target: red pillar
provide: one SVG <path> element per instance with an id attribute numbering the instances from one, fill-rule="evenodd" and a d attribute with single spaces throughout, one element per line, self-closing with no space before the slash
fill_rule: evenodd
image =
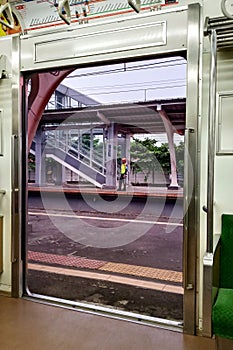
<path id="1" fill-rule="evenodd" d="M 30 149 L 31 144 L 36 132 L 38 126 L 45 108 L 51 96 L 56 88 L 67 75 L 73 71 L 73 68 L 68 70 L 60 71 L 53 71 L 41 73 L 36 73 L 32 75 L 31 80 L 31 89 L 30 94 L 28 100 L 28 148 Z"/>

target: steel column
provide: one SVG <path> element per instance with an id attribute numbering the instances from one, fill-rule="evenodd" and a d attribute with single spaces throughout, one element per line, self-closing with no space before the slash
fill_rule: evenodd
<path id="1" fill-rule="evenodd" d="M 209 101 L 208 124 L 208 165 L 207 188 L 207 233 L 206 252 L 203 261 L 203 283 L 204 287 L 203 296 L 203 335 L 210 337 L 212 336 L 212 297 L 213 263 L 213 234 L 214 226 L 213 222 L 214 194 L 214 177 L 215 155 L 215 136 L 216 114 L 216 91 L 217 69 L 217 38 L 215 29 L 210 31 L 210 49 L 211 55 L 210 66 L 209 89 Z"/>
<path id="2" fill-rule="evenodd" d="M 200 46 L 200 4 L 191 4 L 188 8 L 188 22 L 187 55 L 188 68 L 187 73 L 187 94 L 186 117 L 186 131 L 185 146 L 186 152 L 185 163 L 184 186 L 184 210 L 185 208 L 184 219 L 184 271 L 184 332 L 190 334 L 195 334 L 197 322 L 196 317 L 197 306 L 196 305 L 196 293 L 197 255 L 197 242 L 198 236 L 197 234 L 199 225 L 197 212 L 198 212 L 197 200 L 198 194 L 198 177 L 199 171 L 198 167 L 197 154 L 198 121 L 199 113 L 199 78 Z"/>

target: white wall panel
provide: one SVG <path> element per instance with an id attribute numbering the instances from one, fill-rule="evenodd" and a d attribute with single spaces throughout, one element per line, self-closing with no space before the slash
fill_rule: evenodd
<path id="1" fill-rule="evenodd" d="M 127 17 L 120 21 L 114 20 L 108 21 L 98 25 L 88 25 L 72 27 L 72 30 L 68 28 L 62 31 L 58 29 L 46 34 L 36 35 L 27 35 L 21 37 L 21 71 L 58 67 L 58 66 L 65 67 L 91 63 L 103 62 L 107 60 L 141 57 L 151 55 L 181 52 L 186 50 L 187 7 L 184 7 L 179 10 L 152 12 L 148 14 L 143 14 L 137 17 Z"/>
<path id="2" fill-rule="evenodd" d="M 0 88 L 1 130 L 1 147 L 2 145 L 0 160 L 0 189 L 4 189 L 7 193 L 4 195 L 0 195 L 0 215 L 3 216 L 3 272 L 0 276 L 0 290 L 2 291 L 11 292 L 11 143 L 12 121 L 12 90 L 11 79 L 0 79 Z M 0 55 L 4 55 L 7 57 L 6 62 L 6 70 L 8 75 L 12 76 L 11 61 L 11 44 L 12 38 L 8 37 L 8 38 L 1 39 L 0 51 Z"/>

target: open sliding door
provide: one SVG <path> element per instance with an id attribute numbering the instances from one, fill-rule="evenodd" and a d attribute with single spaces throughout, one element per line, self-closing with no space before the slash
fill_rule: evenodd
<path id="1" fill-rule="evenodd" d="M 46 97 L 48 101 L 56 87 L 56 82 L 60 83 L 64 77 L 76 69 L 85 69 L 102 64 L 106 66 L 122 64 L 129 65 L 143 60 L 161 58 L 182 56 L 187 59 L 187 85 L 185 146 L 184 197 L 183 202 L 184 208 L 183 253 L 183 274 L 184 300 L 183 307 L 184 331 L 191 334 L 195 334 L 196 322 L 196 294 L 197 236 L 198 219 L 196 198 L 198 189 L 197 182 L 198 167 L 197 156 L 197 145 L 199 105 L 199 52 L 200 30 L 200 7 L 197 3 L 187 7 L 154 13 L 150 13 L 128 17 L 120 21 L 114 21 L 88 26 L 77 27 L 72 30 L 61 30 L 39 35 L 29 34 L 21 37 L 21 71 L 25 78 L 26 91 L 30 91 L 30 84 L 36 83 L 46 84 L 43 77 L 44 72 L 51 72 L 48 82 L 51 86 Z M 55 143 L 50 144 L 50 158 L 73 171 L 76 164 L 84 162 L 87 150 L 86 146 L 95 145 L 98 137 L 98 125 L 85 135 L 84 140 L 85 147 L 79 145 L 74 147 L 77 137 L 77 132 L 73 137 L 74 143 L 68 146 L 72 148 L 73 153 L 63 157 L 61 151 L 54 153 Z M 28 111 L 25 111 L 24 120 L 28 126 L 29 144 L 31 145 L 42 116 L 44 100 L 38 107 L 38 98 L 34 104 L 28 100 Z M 108 133 L 101 134 L 103 139 L 117 138 L 117 130 L 109 127 L 111 115 L 108 106 L 100 111 L 92 109 L 101 121 L 108 126 Z M 38 112 L 37 124 L 27 120 L 30 109 L 34 106 Z M 111 157 L 111 152 L 116 148 L 114 144 L 107 144 L 106 157 Z M 55 142 L 51 130 L 47 127 L 47 137 L 49 134 L 50 142 Z M 121 128 L 119 133 L 121 137 L 121 142 L 126 142 L 127 138 Z M 80 158 L 75 162 L 72 158 L 78 147 Z M 93 258 L 89 257 L 93 264 L 101 263 L 93 254 Z M 106 312 L 105 308 L 95 307 L 92 304 L 91 309 Z M 108 167 L 102 177 L 112 173 L 112 168 Z M 97 248 L 104 248 L 107 243 L 102 236 L 102 243 Z M 27 271 L 29 257 L 25 255 L 25 267 Z M 84 118 L 84 112 L 80 110 L 79 118 Z M 120 303 L 122 307 L 127 301 L 123 298 Z M 110 181 L 107 185 L 114 187 L 115 183 Z M 135 221 L 133 231 L 140 224 Z M 119 108 L 115 107 L 115 116 L 119 112 Z M 27 225 L 27 216 L 25 211 L 24 220 Z M 89 238 L 93 237 L 94 232 L 89 232 Z M 26 144 L 27 132 L 23 136 Z M 90 175 L 90 171 L 85 173 L 86 178 Z M 114 225 L 118 227 L 120 218 Z M 81 305 L 68 301 L 78 307 Z M 92 197 L 92 202 L 96 202 L 96 198 Z M 23 205 L 26 209 L 26 197 Z M 135 317 L 140 319 L 140 312 Z M 59 130 L 61 136 L 64 128 Z M 101 170 L 102 164 L 98 169 L 98 174 Z M 51 216 L 55 217 L 57 214 L 53 212 Z M 91 221 L 93 217 L 84 219 Z M 95 295 L 97 300 L 101 295 Z M 61 79 L 54 79 L 60 75 Z M 103 154 L 104 146 L 100 150 Z M 59 223 L 63 225 L 64 219 Z M 43 299 L 48 300 L 48 295 Z M 84 174 L 84 164 L 82 169 Z M 26 174 L 22 177 L 26 179 Z M 69 252 L 74 254 L 74 250 Z M 25 93 L 25 102 L 27 97 Z M 25 152 L 25 160 L 27 156 Z"/>

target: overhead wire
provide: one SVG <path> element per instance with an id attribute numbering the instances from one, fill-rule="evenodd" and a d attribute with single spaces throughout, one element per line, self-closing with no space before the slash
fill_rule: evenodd
<path id="1" fill-rule="evenodd" d="M 146 86 L 146 87 L 155 86 L 159 84 L 171 84 L 179 82 L 185 83 L 187 81 L 183 78 L 179 79 L 173 79 L 161 80 L 151 81 L 135 82 L 126 84 L 122 84 L 104 85 L 87 86 L 83 86 L 82 84 L 81 90 L 83 91 L 88 90 L 88 92 L 95 90 L 99 90 L 101 88 L 102 90 L 106 90 L 116 88 L 120 88 L 123 86 L 126 88 L 133 86 L 135 87 Z"/>
<path id="2" fill-rule="evenodd" d="M 109 95 L 119 93 L 124 93 L 133 92 L 154 90 L 169 89 L 184 87 L 187 85 L 185 84 L 175 84 L 177 85 L 167 86 L 161 86 L 146 88 L 133 89 L 123 90 L 118 90 L 106 92 L 101 91 L 97 93 L 90 93 L 92 92 L 88 93 L 92 96 L 105 95 Z"/>
<path id="3" fill-rule="evenodd" d="M 123 67 L 109 69 L 96 71 L 92 72 L 91 71 L 84 73 L 75 74 L 71 74 L 65 78 L 68 79 L 77 78 L 81 77 L 99 75 L 103 75 L 116 73 L 123 72 L 139 70 L 146 69 L 154 69 L 171 67 L 175 66 L 186 65 L 186 61 L 183 59 L 175 59 L 161 62 L 156 62 L 140 65 L 141 64 L 134 66 L 121 66 Z"/>

